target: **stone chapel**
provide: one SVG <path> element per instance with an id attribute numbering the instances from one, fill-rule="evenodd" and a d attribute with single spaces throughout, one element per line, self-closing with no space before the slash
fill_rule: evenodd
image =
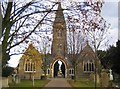
<path id="1" fill-rule="evenodd" d="M 53 25 L 53 38 L 51 50 L 51 54 L 47 54 L 46 68 L 47 72 L 46 73 L 47 77 L 57 77 L 61 73 L 64 78 L 68 78 L 69 77 L 74 76 L 74 69 L 72 64 L 70 60 L 69 59 L 69 54 L 67 54 L 67 35 L 66 24 L 64 16 L 62 6 L 61 8 L 61 3 L 58 3 L 58 10 L 56 12 L 56 16 Z M 22 57 L 19 62 L 19 73 L 18 73 L 21 79 L 27 78 L 25 79 L 27 79 L 34 75 L 35 79 L 40 79 L 44 72 L 43 73 L 42 63 L 44 63 L 40 60 L 42 60 L 42 55 L 44 54 L 40 54 L 35 48 L 32 44 L 30 44 L 27 50 L 35 50 L 34 51 L 39 55 L 35 56 L 34 53 L 30 53 L 27 51 L 27 54 L 29 54 L 29 56 L 30 57 L 30 55 L 34 55 L 30 58 L 29 59 L 27 55 L 27 57 Z M 95 69 L 94 60 L 94 52 L 92 48 L 91 48 L 89 44 L 86 44 L 86 45 L 80 53 L 79 55 L 79 59 L 76 72 L 77 76 L 77 78 L 89 78 L 91 73 L 94 73 L 94 67 Z M 62 62 L 61 69 L 58 69 L 58 61 L 60 61 Z M 26 52 L 25 53 L 23 56 L 25 56 Z M 39 58 L 36 58 L 37 57 Z M 57 70 L 59 71 L 56 71 Z"/>

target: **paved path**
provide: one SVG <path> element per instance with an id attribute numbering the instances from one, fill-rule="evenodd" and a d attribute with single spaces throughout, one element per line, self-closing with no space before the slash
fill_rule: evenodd
<path id="1" fill-rule="evenodd" d="M 68 84 L 67 79 L 63 78 L 51 78 L 53 79 L 49 79 L 52 80 L 44 87 L 71 87 L 69 83 Z"/>

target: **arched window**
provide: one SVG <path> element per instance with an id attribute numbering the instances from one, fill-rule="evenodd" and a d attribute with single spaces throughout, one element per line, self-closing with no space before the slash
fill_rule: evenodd
<path id="1" fill-rule="evenodd" d="M 83 68 L 84 72 L 90 72 L 94 71 L 94 65 L 93 61 L 85 61 L 87 62 L 83 62 Z"/>
<path id="2" fill-rule="evenodd" d="M 62 46 L 62 44 L 57 44 L 57 48 L 58 52 L 61 52 Z"/>
<path id="3" fill-rule="evenodd" d="M 86 64 L 84 62 L 84 71 L 86 71 Z"/>
<path id="4" fill-rule="evenodd" d="M 90 62 L 89 65 L 89 71 L 92 71 L 92 67 Z"/>
<path id="5" fill-rule="evenodd" d="M 25 62 L 24 67 L 24 71 L 27 72 L 36 72 L 36 62 L 35 61 L 29 60 L 27 59 Z"/>
<path id="6" fill-rule="evenodd" d="M 58 37 L 62 37 L 62 33 L 61 29 L 59 30 L 58 31 Z"/>
<path id="7" fill-rule="evenodd" d="M 89 64 L 87 62 L 87 70 L 85 71 L 89 71 Z"/>
<path id="8" fill-rule="evenodd" d="M 92 62 L 92 71 L 94 71 L 94 64 Z"/>
<path id="9" fill-rule="evenodd" d="M 74 74 L 74 69 L 72 69 L 72 73 L 70 74 Z"/>

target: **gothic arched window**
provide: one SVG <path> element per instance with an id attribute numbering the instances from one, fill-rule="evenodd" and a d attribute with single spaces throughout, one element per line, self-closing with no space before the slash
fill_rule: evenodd
<path id="1" fill-rule="evenodd" d="M 58 53 L 59 52 L 61 52 L 62 46 L 62 44 L 57 44 Z"/>
<path id="2" fill-rule="evenodd" d="M 85 61 L 87 62 L 83 62 L 83 68 L 84 72 L 90 72 L 94 71 L 94 65 L 93 61 Z"/>
<path id="3" fill-rule="evenodd" d="M 36 62 L 31 60 L 27 60 L 29 59 L 25 60 L 24 69 L 25 72 L 35 72 L 36 70 Z"/>
<path id="4" fill-rule="evenodd" d="M 60 30 L 58 30 L 58 37 L 62 37 L 62 31 Z"/>

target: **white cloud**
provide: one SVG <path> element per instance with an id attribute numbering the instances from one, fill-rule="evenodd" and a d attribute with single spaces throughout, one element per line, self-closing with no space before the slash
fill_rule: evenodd
<path id="1" fill-rule="evenodd" d="M 8 61 L 9 65 L 9 66 L 13 67 L 17 67 L 20 59 L 22 56 L 23 55 L 13 55 L 13 57 L 12 55 L 10 59 L 12 59 Z"/>

